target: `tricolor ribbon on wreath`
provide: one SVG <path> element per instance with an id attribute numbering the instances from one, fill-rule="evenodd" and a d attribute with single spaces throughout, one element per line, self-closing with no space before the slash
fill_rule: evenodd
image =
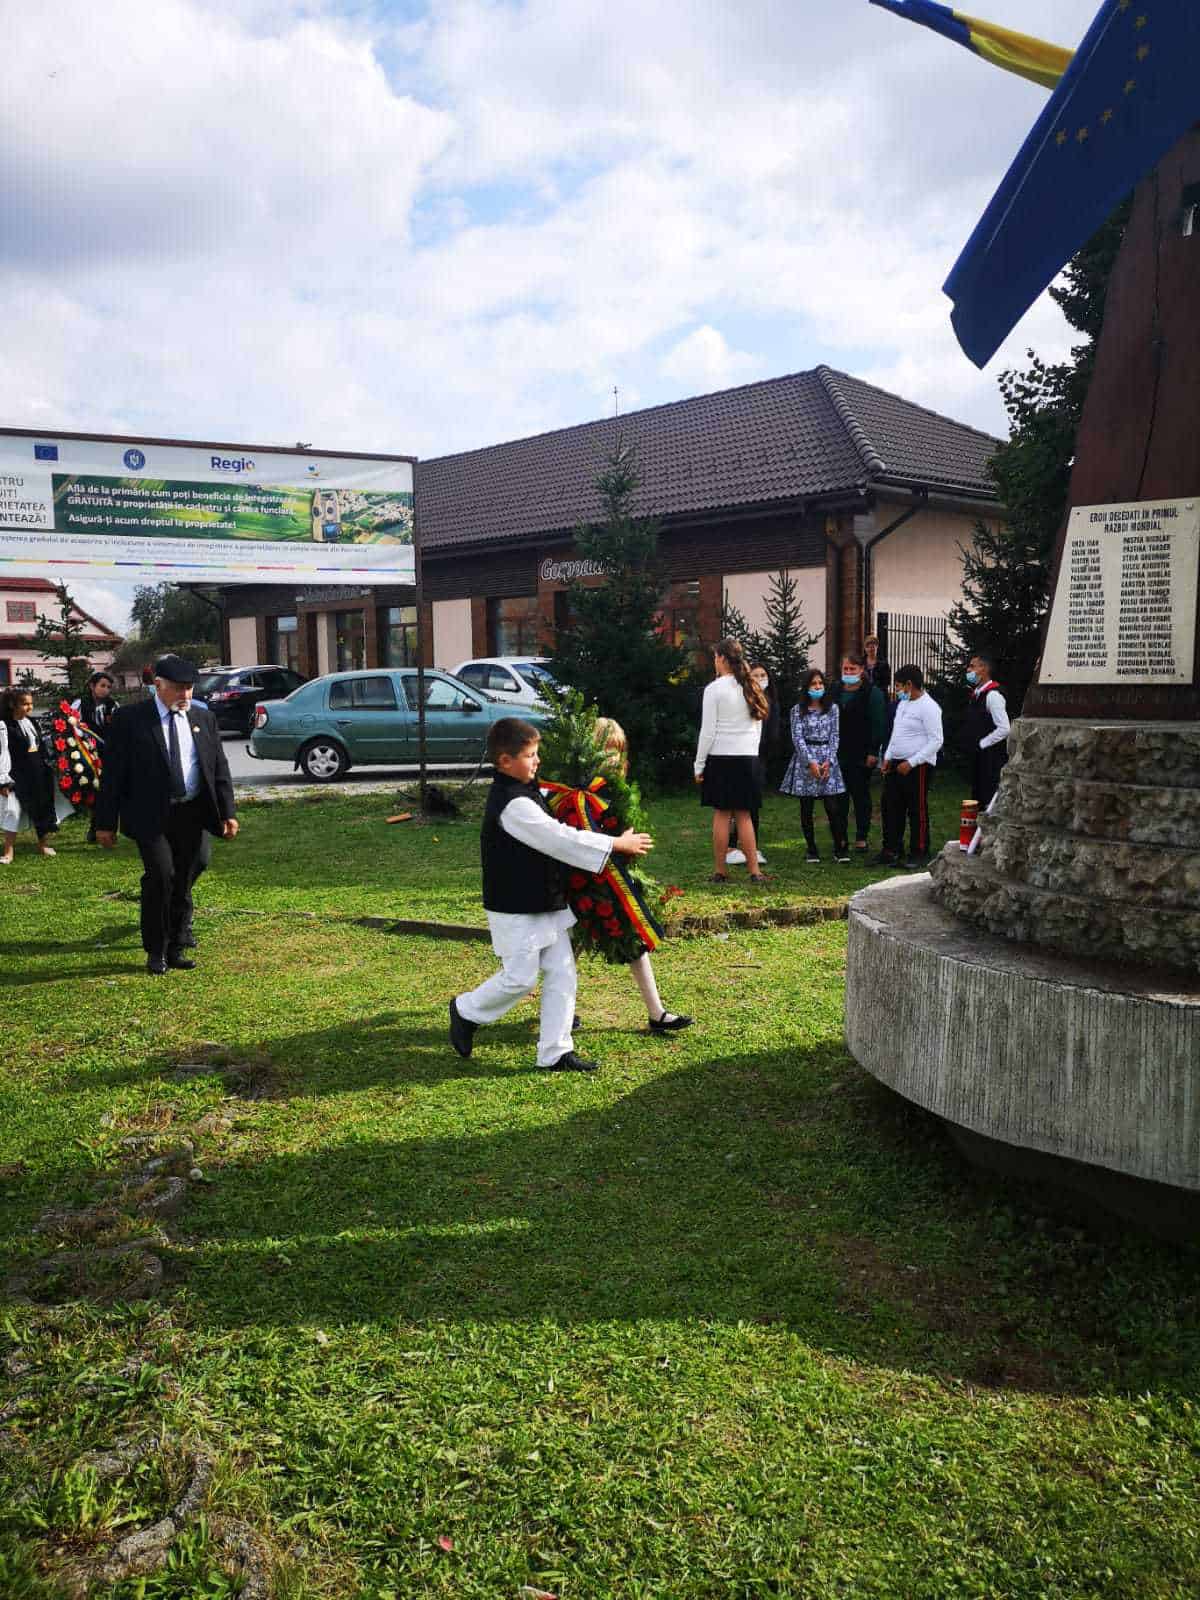
<path id="1" fill-rule="evenodd" d="M 610 938 L 618 939 L 624 932 L 614 910 L 619 906 L 631 930 L 647 951 L 655 950 L 664 935 L 664 930 L 650 910 L 642 893 L 622 861 L 611 855 L 602 873 L 588 876 L 584 881 L 587 894 L 573 881 L 569 890 L 572 909 L 583 913 L 594 926 L 602 926 Z M 599 775 L 584 789 L 539 779 L 539 788 L 547 794 L 549 807 L 556 818 L 569 826 L 587 831 L 612 834 L 620 824 L 601 795 L 605 780 Z M 595 914 L 601 895 L 606 894 L 612 899 L 614 916 L 597 920 Z"/>

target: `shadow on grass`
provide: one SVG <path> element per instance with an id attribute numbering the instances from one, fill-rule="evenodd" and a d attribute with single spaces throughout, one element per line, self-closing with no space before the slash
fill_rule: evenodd
<path id="1" fill-rule="evenodd" d="M 447 1138 L 375 1139 L 231 1163 L 187 1217 L 194 1248 L 185 1291 L 190 1319 L 218 1327 L 305 1322 L 426 1323 L 496 1319 L 586 1323 L 666 1319 L 778 1325 L 837 1358 L 985 1385 L 1063 1394 L 1196 1383 L 1195 1255 L 1124 1237 L 1099 1245 L 1063 1230 L 1037 1233 L 1019 1195 L 973 1179 L 946 1146 L 937 1123 L 851 1070 L 839 1051 L 826 1046 L 781 1057 L 770 1052 L 705 1063 L 654 1080 L 612 1104 L 535 1127 Z"/>

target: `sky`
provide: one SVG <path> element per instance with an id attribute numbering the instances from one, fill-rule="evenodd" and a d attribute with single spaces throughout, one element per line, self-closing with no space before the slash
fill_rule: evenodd
<path id="1" fill-rule="evenodd" d="M 1070 329 L 1044 296 L 982 374 L 958 351 L 941 285 L 1047 93 L 862 0 L 390 0 L 51 0 L 7 17 L 0 116 L 0 291 L 9 316 L 0 356 L 3 425 L 436 456 L 827 363 L 992 433 L 1007 431 L 995 376 L 1034 349 L 1053 360 L 1070 348 Z M 987 18 L 1074 47 L 1094 15 L 1098 0 L 977 0 Z M 130 590 L 119 585 L 77 584 L 79 602 L 117 628 L 126 627 Z"/>

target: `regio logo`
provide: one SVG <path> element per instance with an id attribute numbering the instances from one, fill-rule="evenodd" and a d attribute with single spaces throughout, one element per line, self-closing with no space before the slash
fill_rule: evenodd
<path id="1" fill-rule="evenodd" d="M 210 459 L 210 470 L 239 474 L 256 471 L 256 464 L 252 459 L 240 456 L 235 457 L 212 455 Z"/>

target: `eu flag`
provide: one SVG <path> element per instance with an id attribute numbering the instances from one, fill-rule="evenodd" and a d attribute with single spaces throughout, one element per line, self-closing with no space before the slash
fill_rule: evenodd
<path id="1" fill-rule="evenodd" d="M 963 350 L 976 365 L 983 367 L 1036 298 L 1135 185 L 1200 116 L 1200 0 L 1106 0 L 947 279 L 943 289 L 954 303 L 952 322 Z"/>

